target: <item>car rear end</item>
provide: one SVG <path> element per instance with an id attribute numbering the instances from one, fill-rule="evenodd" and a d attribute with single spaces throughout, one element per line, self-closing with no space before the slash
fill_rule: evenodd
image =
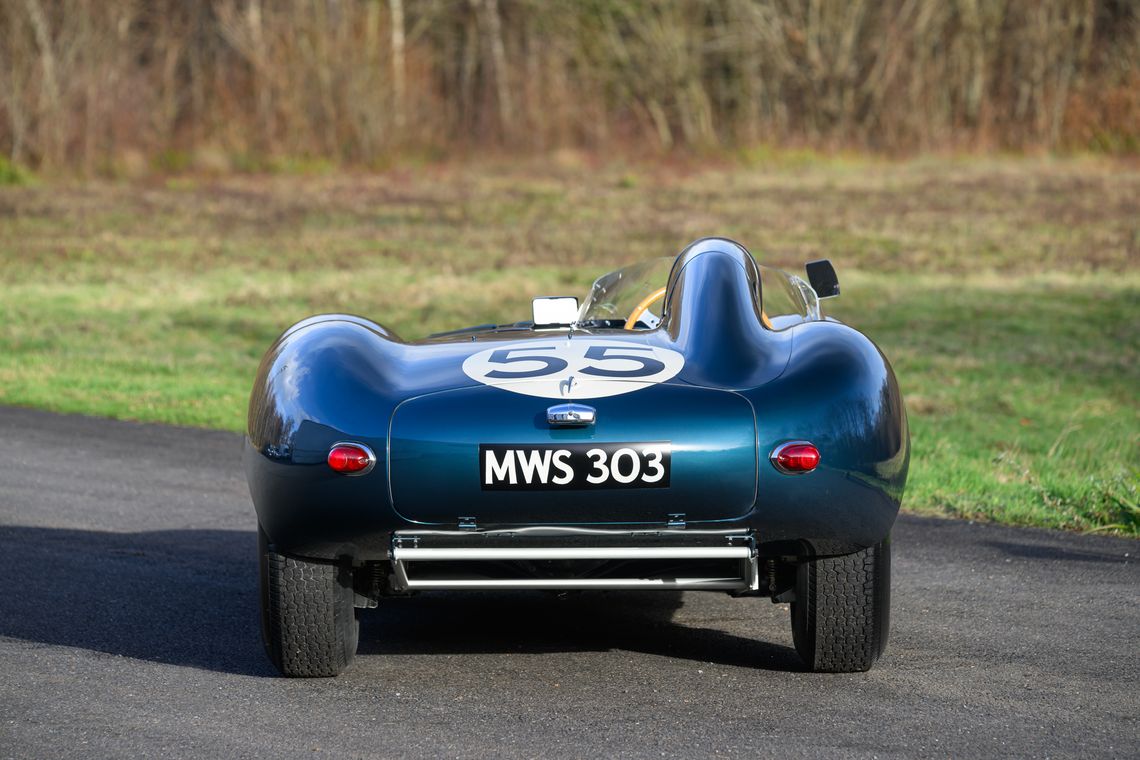
<path id="1" fill-rule="evenodd" d="M 852 329 L 816 316 L 790 329 L 774 330 L 761 309 L 759 275 L 749 253 L 732 242 L 712 239 L 696 243 L 675 262 L 659 328 L 642 332 L 595 328 L 581 330 L 491 329 L 411 345 L 376 327 L 349 319 L 328 320 L 286 333 L 263 362 L 251 403 L 247 471 L 261 529 L 262 608 L 267 650 L 281 671 L 291 675 L 334 675 L 356 650 L 352 608 L 390 604 L 393 597 L 421 592 L 493 590 L 600 591 L 619 589 L 714 591 L 790 602 L 794 645 L 811 670 L 865 671 L 886 645 L 890 571 L 890 532 L 905 483 L 909 444 L 901 395 L 889 366 L 873 343 Z"/>

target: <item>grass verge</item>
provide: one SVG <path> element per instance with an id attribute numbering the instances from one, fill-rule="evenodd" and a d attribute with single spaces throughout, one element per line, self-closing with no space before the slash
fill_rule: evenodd
<path id="1" fill-rule="evenodd" d="M 808 165 L 704 169 L 469 167 L 363 177 L 184 179 L 165 185 L 92 185 L 0 189 L 0 403 L 134 419 L 241 430 L 251 377 L 264 349 L 285 326 L 314 312 L 347 311 L 367 315 L 410 337 L 466 324 L 524 318 L 533 293 L 583 293 L 593 277 L 624 263 L 671 253 L 702 234 L 725 234 L 743 241 L 767 264 L 798 269 L 806 259 L 830 255 L 839 269 L 845 292 L 828 310 L 872 336 L 891 358 L 907 398 L 915 446 L 907 509 L 1020 524 L 1139 534 L 1140 359 L 1140 172 L 1111 163 L 930 160 L 898 164 L 847 159 Z"/>

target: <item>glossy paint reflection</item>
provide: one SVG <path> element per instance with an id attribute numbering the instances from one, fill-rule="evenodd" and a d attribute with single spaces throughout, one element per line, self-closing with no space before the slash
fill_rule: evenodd
<path id="1" fill-rule="evenodd" d="M 277 545 L 308 556 L 383 556 L 390 531 L 426 522 L 446 526 L 472 513 L 486 527 L 542 523 L 663 524 L 670 513 L 687 513 L 690 524 L 750 527 L 764 540 L 795 546 L 797 553 L 851 551 L 887 536 L 897 512 L 909 461 L 909 441 L 901 394 L 888 363 L 870 339 L 835 321 L 810 321 L 776 332 L 761 323 L 762 292 L 759 271 L 749 252 L 730 240 L 708 239 L 692 244 L 673 264 L 660 327 L 654 330 L 534 331 L 516 326 L 467 331 L 410 343 L 366 319 L 344 315 L 317 316 L 292 327 L 268 350 L 251 394 L 246 461 L 251 491 L 261 523 Z M 551 429 L 544 415 L 551 400 L 482 385 L 461 370 L 467 357 L 499 344 L 581 340 L 586 334 L 680 353 L 685 366 L 667 381 L 622 395 L 593 399 L 600 421 L 590 432 Z M 674 440 L 676 477 L 667 489 L 580 494 L 489 494 L 479 491 L 476 455 L 480 443 L 545 443 L 591 436 L 608 442 Z M 766 459 L 775 446 L 790 440 L 810 440 L 821 449 L 821 465 L 812 472 L 794 477 L 778 472 Z M 338 476 L 324 464 L 330 445 L 344 440 L 361 442 L 377 453 L 378 465 L 361 477 Z"/>

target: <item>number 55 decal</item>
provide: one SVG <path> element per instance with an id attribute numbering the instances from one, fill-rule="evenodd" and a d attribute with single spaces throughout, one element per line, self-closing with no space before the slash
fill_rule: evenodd
<path id="1" fill-rule="evenodd" d="M 485 350 L 468 357 L 463 364 L 464 373 L 478 382 L 509 391 L 538 397 L 574 399 L 595 398 L 632 392 L 673 378 L 684 366 L 684 356 L 670 349 L 625 341 L 582 338 L 521 342 Z"/>
<path id="2" fill-rule="evenodd" d="M 552 356 L 548 354 L 556 349 L 552 346 L 524 346 L 505 349 L 499 349 L 492 351 L 487 361 L 490 363 L 503 364 L 522 362 L 543 364 L 545 366 L 535 369 L 525 369 L 513 371 L 501 370 L 492 370 L 485 373 L 485 377 L 495 379 L 522 379 L 540 377 L 557 373 L 567 368 L 569 362 L 556 356 Z M 547 352 L 526 355 L 510 356 L 515 352 Z"/>
<path id="3" fill-rule="evenodd" d="M 664 362 L 643 354 L 639 355 L 624 353 L 620 354 L 615 352 L 637 351 L 652 352 L 656 349 L 646 346 L 628 345 L 624 346 L 604 345 L 591 345 L 584 355 L 586 359 L 595 361 L 594 365 L 582 367 L 579 371 L 584 374 L 612 378 L 643 378 L 657 375 L 665 371 L 666 367 Z M 622 360 L 631 361 L 641 365 L 632 369 L 605 369 L 596 365 L 606 361 Z M 609 351 L 614 351 L 607 357 Z"/>

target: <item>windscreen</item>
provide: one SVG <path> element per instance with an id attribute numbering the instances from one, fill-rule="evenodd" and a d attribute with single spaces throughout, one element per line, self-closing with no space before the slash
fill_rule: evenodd
<path id="1" fill-rule="evenodd" d="M 625 321 L 639 304 L 648 296 L 665 285 L 674 261 L 674 257 L 662 257 L 638 263 L 609 273 L 596 280 L 580 310 L 578 320 L 579 324 L 604 323 L 611 321 Z M 648 328 L 656 327 L 661 315 L 661 301 L 657 301 L 639 320 Z"/>
<path id="2" fill-rule="evenodd" d="M 666 285 L 675 258 L 663 257 L 642 262 L 608 273 L 595 281 L 579 312 L 578 324 L 589 326 L 620 326 L 643 300 Z M 760 266 L 763 310 L 767 318 L 765 326 L 775 330 L 782 330 L 808 320 L 820 319 L 818 299 L 810 286 L 800 277 L 770 267 Z M 663 299 L 658 299 L 639 319 L 640 329 L 652 329 L 660 322 Z"/>
<path id="3" fill-rule="evenodd" d="M 779 330 L 793 326 L 802 322 L 820 319 L 818 298 L 808 283 L 798 276 L 789 274 L 781 270 L 759 265 L 762 293 L 763 311 L 768 320 L 770 329 Z"/>

